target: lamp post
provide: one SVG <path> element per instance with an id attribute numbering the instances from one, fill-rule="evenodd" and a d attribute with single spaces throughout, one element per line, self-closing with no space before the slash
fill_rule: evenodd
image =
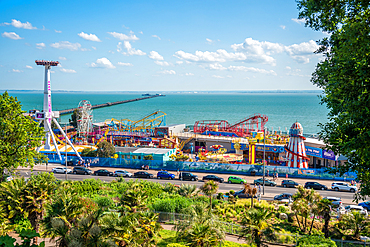
<path id="1" fill-rule="evenodd" d="M 265 160 L 266 162 L 265 157 L 265 152 L 266 140 L 265 142 L 266 134 L 266 129 L 264 126 L 264 143 L 263 158 L 263 195 L 265 195 Z"/>

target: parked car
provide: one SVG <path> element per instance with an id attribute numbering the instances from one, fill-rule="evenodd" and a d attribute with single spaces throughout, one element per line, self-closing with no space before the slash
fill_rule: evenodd
<path id="1" fill-rule="evenodd" d="M 368 211 L 370 211 L 370 201 L 366 201 L 368 202 L 364 202 L 357 204 L 360 206 L 361 206 Z"/>
<path id="2" fill-rule="evenodd" d="M 342 201 L 340 197 L 326 197 L 322 199 L 327 199 L 332 202 L 332 204 L 333 208 L 337 208 L 342 206 Z"/>
<path id="3" fill-rule="evenodd" d="M 283 193 L 279 195 L 276 195 L 274 198 L 274 200 L 275 200 L 283 202 L 292 202 L 292 195 L 294 194 L 288 193 Z"/>
<path id="4" fill-rule="evenodd" d="M 189 172 L 181 172 L 179 175 L 179 179 L 182 180 L 192 181 L 196 181 L 198 180 L 198 176 L 193 174 Z"/>
<path id="5" fill-rule="evenodd" d="M 247 193 L 244 193 L 244 190 L 239 190 L 241 191 L 235 192 L 233 196 L 236 197 L 236 196 L 241 199 L 244 198 L 250 198 L 253 196 Z M 256 194 L 255 196 L 254 194 L 253 198 L 257 198 Z"/>
<path id="6" fill-rule="evenodd" d="M 270 186 L 276 186 L 277 184 L 277 183 L 273 181 L 266 178 L 265 179 L 265 185 Z M 254 184 L 258 185 L 261 184 L 262 186 L 263 182 L 263 178 L 259 178 L 259 179 L 254 180 Z"/>
<path id="7" fill-rule="evenodd" d="M 153 178 L 154 176 L 154 175 L 147 172 L 141 171 L 134 173 L 134 177 L 139 178 Z"/>
<path id="8" fill-rule="evenodd" d="M 72 170 L 68 168 L 64 167 L 56 167 L 52 169 L 52 172 L 55 173 L 64 173 L 62 174 L 68 173 L 72 173 Z"/>
<path id="9" fill-rule="evenodd" d="M 353 193 L 357 192 L 357 188 L 356 186 L 352 186 L 347 183 L 341 182 L 334 182 L 336 183 L 332 183 L 331 188 L 336 191 L 348 191 Z"/>
<path id="10" fill-rule="evenodd" d="M 304 188 L 309 189 L 314 188 L 312 189 L 319 190 L 326 190 L 328 189 L 327 186 L 321 184 L 317 182 L 306 182 Z"/>
<path id="11" fill-rule="evenodd" d="M 345 210 L 347 214 L 351 213 L 355 211 L 359 212 L 359 213 L 364 215 L 366 216 L 368 215 L 367 210 L 365 210 L 362 206 L 354 205 L 347 205 L 349 206 L 345 206 Z"/>
<path id="12" fill-rule="evenodd" d="M 111 172 L 105 169 L 99 169 L 101 170 L 94 171 L 93 175 L 98 176 L 113 176 L 113 172 Z"/>
<path id="13" fill-rule="evenodd" d="M 114 172 L 113 176 L 118 177 L 132 177 L 133 175 L 133 174 L 124 170 L 118 170 L 114 171 Z"/>
<path id="14" fill-rule="evenodd" d="M 224 181 L 224 179 L 220 177 L 213 175 L 207 175 L 202 178 L 203 181 L 207 181 L 211 180 L 221 183 L 225 182 Z"/>
<path id="15" fill-rule="evenodd" d="M 290 187 L 295 188 L 295 187 L 300 185 L 300 184 L 292 180 L 283 180 L 281 184 L 281 186 L 287 188 L 285 187 Z"/>
<path id="16" fill-rule="evenodd" d="M 230 176 L 228 179 L 228 183 L 231 183 L 244 184 L 248 182 L 246 180 L 236 176 Z"/>
<path id="17" fill-rule="evenodd" d="M 175 177 L 175 175 L 166 171 L 159 171 L 157 174 L 157 178 L 160 179 L 168 179 L 173 180 Z"/>
<path id="18" fill-rule="evenodd" d="M 89 168 L 81 167 L 78 166 L 73 168 L 73 173 L 76 174 L 90 175 L 92 174 L 92 170 L 88 169 Z"/>

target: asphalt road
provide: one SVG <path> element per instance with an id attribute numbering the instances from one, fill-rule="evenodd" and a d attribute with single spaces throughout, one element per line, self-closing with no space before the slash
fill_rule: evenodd
<path id="1" fill-rule="evenodd" d="M 332 197 L 341 197 L 343 204 L 349 205 L 350 204 L 358 204 L 351 201 L 354 199 L 354 193 L 346 192 L 340 192 L 329 190 L 320 191 L 319 192 L 323 197 L 331 196 Z M 262 199 L 270 200 L 276 195 L 283 193 L 290 193 L 294 194 L 297 190 L 296 188 L 286 188 L 279 186 L 273 187 L 269 186 L 265 186 L 265 195 L 262 196 Z M 88 178 L 92 178 L 99 179 L 103 181 L 109 182 L 118 178 L 115 177 L 103 176 L 83 175 L 67 174 L 67 179 L 72 180 L 77 180 L 81 181 Z M 179 185 L 186 183 L 195 185 L 199 188 L 203 183 L 203 181 L 181 181 L 177 179 L 173 180 L 152 179 L 148 179 L 140 178 L 142 180 L 147 180 L 155 182 L 162 184 L 170 183 L 174 184 Z M 221 183 L 219 186 L 219 192 L 227 192 L 231 190 L 237 191 L 242 190 L 243 186 L 239 184 L 235 184 Z M 28 177 L 30 176 L 30 171 L 24 170 L 19 171 L 21 176 Z M 65 180 L 65 174 L 55 174 L 56 179 Z M 139 178 L 124 178 L 126 181 L 138 179 Z"/>

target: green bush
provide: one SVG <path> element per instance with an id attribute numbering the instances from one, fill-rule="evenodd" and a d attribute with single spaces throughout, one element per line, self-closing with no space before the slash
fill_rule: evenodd
<path id="1" fill-rule="evenodd" d="M 337 245 L 335 243 L 335 242 L 328 238 L 326 238 L 319 236 L 309 235 L 311 236 L 305 236 L 298 239 L 297 244 L 298 247 L 337 247 Z"/>
<path id="2" fill-rule="evenodd" d="M 98 196 L 94 198 L 93 201 L 95 201 L 99 207 L 110 207 L 114 205 L 114 203 L 112 199 L 105 196 Z"/>
<path id="3" fill-rule="evenodd" d="M 280 213 L 287 213 L 289 210 L 287 207 L 283 206 L 279 206 L 278 211 Z"/>
<path id="4" fill-rule="evenodd" d="M 14 226 L 15 226 L 14 230 L 18 233 L 22 232 L 24 230 L 28 230 L 32 229 L 32 227 L 30 221 L 26 218 L 20 217 L 20 218 L 15 220 L 14 222 Z"/>
<path id="5" fill-rule="evenodd" d="M 161 212 L 181 213 L 184 209 L 190 206 L 193 202 L 191 199 L 180 196 L 176 196 L 178 197 L 160 199 L 155 201 L 151 204 L 150 208 L 154 210 L 154 211 Z"/>

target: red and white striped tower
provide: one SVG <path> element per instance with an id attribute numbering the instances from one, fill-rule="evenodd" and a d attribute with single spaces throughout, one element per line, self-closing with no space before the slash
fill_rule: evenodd
<path id="1" fill-rule="evenodd" d="M 287 161 L 287 167 L 302 168 L 308 168 L 308 161 L 310 160 L 306 155 L 304 141 L 306 139 L 303 135 L 303 128 L 301 124 L 297 122 L 295 122 L 291 127 L 289 133 L 290 138 L 289 143 L 287 146 L 285 146 Z"/>

